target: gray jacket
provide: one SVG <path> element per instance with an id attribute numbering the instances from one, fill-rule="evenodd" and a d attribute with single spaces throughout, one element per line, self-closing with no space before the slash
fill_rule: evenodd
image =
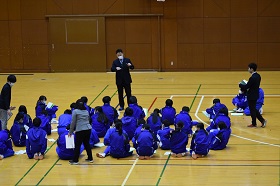
<path id="1" fill-rule="evenodd" d="M 72 119 L 70 127 L 70 129 L 69 133 L 73 133 L 75 128 L 75 130 L 76 132 L 92 129 L 91 125 L 89 121 L 89 114 L 87 110 L 83 110 L 75 109 L 72 113 Z"/>

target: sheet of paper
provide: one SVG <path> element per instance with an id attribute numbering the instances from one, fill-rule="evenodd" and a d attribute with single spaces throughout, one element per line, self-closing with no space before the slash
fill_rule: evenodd
<path id="1" fill-rule="evenodd" d="M 51 108 L 55 105 L 53 103 L 49 102 L 46 107 L 49 108 Z"/>
<path id="2" fill-rule="evenodd" d="M 135 148 L 131 147 L 130 146 L 130 151 L 128 152 L 131 152 L 135 150 Z"/>
<path id="3" fill-rule="evenodd" d="M 15 151 L 15 155 L 19 155 L 26 154 L 26 150 L 18 150 L 20 151 Z"/>
<path id="4" fill-rule="evenodd" d="M 243 113 L 231 113 L 232 116 L 243 116 Z"/>
<path id="5" fill-rule="evenodd" d="M 57 141 L 56 140 L 51 138 L 49 139 L 48 140 L 48 141 L 53 142 Z"/>
<path id="6" fill-rule="evenodd" d="M 97 143 L 93 145 L 96 147 L 101 147 L 105 146 L 104 143 Z"/>
<path id="7" fill-rule="evenodd" d="M 170 154 L 172 153 L 169 151 L 168 151 L 163 154 L 166 156 Z"/>
<path id="8" fill-rule="evenodd" d="M 143 108 L 143 110 L 145 114 L 146 117 L 148 117 L 148 109 L 147 108 Z"/>
<path id="9" fill-rule="evenodd" d="M 68 135 L 65 135 L 66 143 L 66 149 L 71 149 L 75 148 L 74 135 L 71 135 L 71 137 L 68 137 Z"/>

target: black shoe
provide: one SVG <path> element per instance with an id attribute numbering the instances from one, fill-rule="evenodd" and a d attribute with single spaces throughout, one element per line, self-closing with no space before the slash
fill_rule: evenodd
<path id="1" fill-rule="evenodd" d="M 76 162 L 72 161 L 74 160 L 70 160 L 69 163 L 71 165 L 78 165 L 80 163 Z"/>
<path id="2" fill-rule="evenodd" d="M 264 119 L 264 121 L 262 123 L 261 127 L 264 128 L 266 127 L 267 122 L 268 121 Z"/>
<path id="3" fill-rule="evenodd" d="M 118 110 L 120 111 L 124 110 L 124 107 L 120 107 Z"/>
<path id="4" fill-rule="evenodd" d="M 93 163 L 93 159 L 85 159 L 85 161 L 90 162 L 88 163 Z"/>

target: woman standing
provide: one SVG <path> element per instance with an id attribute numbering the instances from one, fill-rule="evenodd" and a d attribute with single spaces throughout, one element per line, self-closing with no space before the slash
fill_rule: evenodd
<path id="1" fill-rule="evenodd" d="M 73 159 L 68 162 L 72 165 L 77 165 L 79 160 L 80 150 L 81 145 L 83 144 L 86 150 L 88 158 L 85 160 L 91 163 L 93 162 L 92 152 L 90 146 L 89 142 L 90 140 L 91 130 L 92 128 L 89 119 L 90 118 L 89 114 L 84 105 L 83 101 L 80 99 L 76 101 L 76 108 L 72 113 L 72 119 L 70 127 L 70 130 L 67 137 L 71 137 L 75 129 L 75 144 L 74 155 Z"/>

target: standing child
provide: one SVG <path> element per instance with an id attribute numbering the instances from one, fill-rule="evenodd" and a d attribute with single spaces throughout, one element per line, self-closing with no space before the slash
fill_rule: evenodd
<path id="1" fill-rule="evenodd" d="M 40 128 L 41 123 L 41 119 L 37 117 L 33 119 L 33 123 L 34 127 L 28 130 L 26 137 L 26 152 L 29 159 L 35 158 L 33 159 L 37 160 L 40 159 L 41 161 L 44 157 L 44 154 L 47 148 L 47 134 L 44 130 Z"/>
<path id="2" fill-rule="evenodd" d="M 161 124 L 160 110 L 156 108 L 157 109 L 154 109 L 153 113 L 149 116 L 147 120 L 147 124 L 149 124 L 151 128 L 152 132 L 153 130 L 154 135 L 157 135 L 157 131 L 161 129 L 162 122 Z"/>
<path id="3" fill-rule="evenodd" d="M 133 115 L 133 110 L 129 107 L 128 106 L 125 110 L 124 116 L 121 120 L 123 125 L 122 129 L 126 131 L 128 135 L 130 140 L 133 138 L 135 131 L 137 127 L 137 121 Z"/>
<path id="4" fill-rule="evenodd" d="M 107 147 L 104 152 L 105 153 L 97 153 L 96 156 L 100 158 L 104 158 L 109 154 L 114 158 L 124 158 L 132 155 L 132 153 L 134 152 L 130 151 L 129 139 L 128 136 L 124 130 L 122 128 L 122 123 L 120 122 L 116 122 L 115 125 L 115 130 L 113 130 L 104 137 L 104 144 L 108 146 Z"/>
<path id="5" fill-rule="evenodd" d="M 186 133 L 182 130 L 184 126 L 184 123 L 181 121 L 176 124 L 176 127 L 174 131 L 171 131 L 170 145 L 171 147 L 171 155 L 174 157 L 182 157 L 186 155 L 187 149 L 186 151 L 186 146 L 188 143 L 188 137 Z"/>
<path id="6" fill-rule="evenodd" d="M 91 116 L 92 122 L 92 127 L 97 133 L 98 137 L 102 138 L 103 137 L 104 137 L 107 131 L 110 127 L 109 122 L 108 124 L 108 119 L 104 113 L 102 107 L 98 107 L 100 106 L 96 107 L 95 108 L 95 114 Z"/>
<path id="7" fill-rule="evenodd" d="M 132 116 L 137 120 L 146 118 L 145 117 L 145 113 L 142 107 L 138 105 L 137 100 L 138 99 L 134 96 L 131 96 L 129 100 L 129 109 L 130 107 L 133 111 L 133 115 Z M 125 113 L 124 116 L 126 116 Z"/>
<path id="8" fill-rule="evenodd" d="M 9 131 L 10 130 L 7 129 L 0 131 L 0 160 L 3 160 L 1 159 L 6 158 L 14 155 L 14 150 L 13 152 L 12 144 Z"/>
<path id="9" fill-rule="evenodd" d="M 135 148 L 139 157 L 139 159 L 143 160 L 144 159 L 149 159 L 153 156 L 154 152 L 158 147 L 157 145 L 157 141 L 155 137 L 151 131 L 150 132 L 150 127 L 148 124 L 144 124 L 141 133 L 137 136 L 135 138 L 134 148 Z"/>
<path id="10" fill-rule="evenodd" d="M 173 129 L 170 128 L 170 122 L 168 120 L 164 120 L 163 122 L 162 129 L 157 132 L 157 137 L 159 141 L 159 147 L 163 150 L 170 150 L 171 147 L 170 140 L 171 135 L 170 135 L 173 130 Z"/>
<path id="11" fill-rule="evenodd" d="M 23 124 L 24 115 L 22 113 L 18 113 L 15 118 L 13 126 L 11 128 L 10 133 L 11 131 L 12 140 L 15 146 L 17 146 L 22 147 L 26 145 L 26 134 L 29 128 L 28 126 Z"/>
<path id="12" fill-rule="evenodd" d="M 166 106 L 165 107 L 161 109 L 162 121 L 167 119 L 170 123 L 172 126 L 174 123 L 174 121 L 176 113 L 176 110 L 173 106 L 172 108 L 173 104 L 173 101 L 171 99 L 167 99 L 165 103 L 166 103 Z"/>
<path id="13" fill-rule="evenodd" d="M 196 126 L 197 129 L 192 138 L 190 149 L 190 154 L 194 160 L 195 159 L 200 158 L 208 154 L 209 150 L 208 134 L 204 128 L 204 124 L 202 123 L 198 123 Z"/>
<path id="14" fill-rule="evenodd" d="M 110 126 L 113 124 L 113 123 L 118 117 L 119 116 L 117 110 L 113 107 L 110 105 L 111 98 L 108 96 L 104 96 L 102 100 L 104 104 L 103 104 L 102 108 L 103 112 L 106 116 L 108 118 L 108 122 Z"/>
<path id="15" fill-rule="evenodd" d="M 225 148 L 229 140 L 231 132 L 231 129 L 228 129 L 225 123 L 221 121 L 221 122 L 218 123 L 218 129 L 214 130 L 212 130 L 209 134 L 210 149 L 213 150 L 221 150 Z"/>

